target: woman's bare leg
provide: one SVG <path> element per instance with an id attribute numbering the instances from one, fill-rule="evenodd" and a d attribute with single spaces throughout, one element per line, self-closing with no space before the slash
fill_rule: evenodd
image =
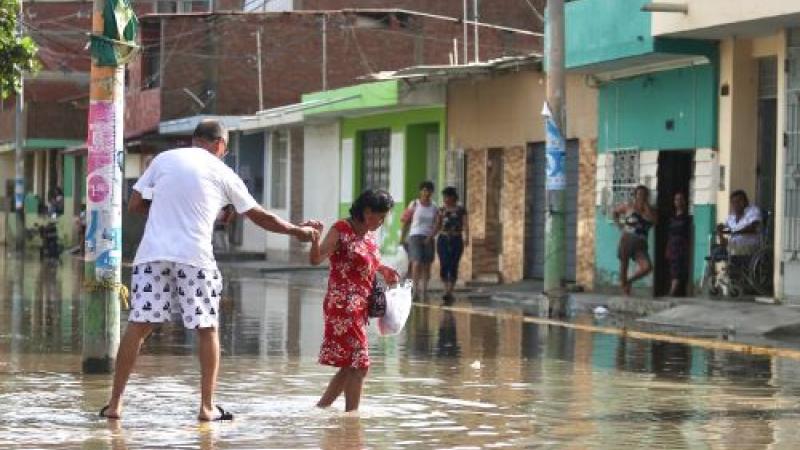
<path id="1" fill-rule="evenodd" d="M 363 388 L 363 385 L 368 369 L 358 369 L 348 368 L 347 381 L 345 385 L 345 399 L 346 403 L 345 410 L 347 412 L 354 411 L 358 409 Z"/>
<path id="2" fill-rule="evenodd" d="M 338 372 L 332 377 L 326 390 L 318 402 L 316 406 L 322 408 L 327 408 L 338 398 L 345 389 L 347 378 L 347 368 L 340 368 Z"/>
<path id="3" fill-rule="evenodd" d="M 627 276 L 628 272 L 628 259 L 627 255 L 621 255 L 624 257 L 620 259 L 620 285 L 624 295 L 630 295 L 630 289 Z"/>
<path id="4" fill-rule="evenodd" d="M 643 254 L 637 256 L 636 260 L 638 268 L 637 272 L 629 279 L 628 283 L 629 285 L 638 280 L 648 275 L 652 270 L 652 265 L 648 257 Z"/>

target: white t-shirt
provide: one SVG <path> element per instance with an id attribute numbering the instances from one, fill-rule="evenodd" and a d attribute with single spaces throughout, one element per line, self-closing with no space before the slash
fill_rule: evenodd
<path id="1" fill-rule="evenodd" d="M 730 236 L 729 243 L 731 254 L 750 254 L 761 244 L 761 235 L 758 229 L 755 233 L 741 234 L 733 234 Z M 761 211 L 757 206 L 749 205 L 745 210 L 741 219 L 737 221 L 735 214 L 730 214 L 727 219 L 726 223 L 732 232 L 737 232 L 749 226 L 755 222 L 762 222 Z"/>
<path id="2" fill-rule="evenodd" d="M 134 260 L 134 264 L 156 261 L 167 261 L 191 265 L 199 268 L 216 269 L 212 246 L 213 226 L 217 215 L 224 206 L 232 204 L 238 213 L 244 213 L 258 205 L 239 176 L 219 159 L 206 150 L 192 147 L 169 150 L 158 155 L 133 187 L 146 199 L 152 200 L 144 233 Z"/>
<path id="3" fill-rule="evenodd" d="M 434 230 L 435 222 L 439 210 L 435 203 L 431 202 L 429 206 L 425 206 L 416 199 L 413 204 L 414 212 L 409 231 L 409 236 L 417 236 L 419 235 L 428 237 L 432 235 Z"/>

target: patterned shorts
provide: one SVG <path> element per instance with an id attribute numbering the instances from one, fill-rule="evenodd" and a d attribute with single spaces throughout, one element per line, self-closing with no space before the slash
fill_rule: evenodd
<path id="1" fill-rule="evenodd" d="M 140 323 L 161 323 L 173 320 L 170 316 L 180 314 L 185 327 L 190 329 L 201 328 L 218 328 L 219 304 L 221 298 L 223 283 L 222 276 L 218 270 L 202 269 L 184 264 L 162 261 L 156 261 L 133 266 L 131 289 L 131 309 L 128 321 Z"/>

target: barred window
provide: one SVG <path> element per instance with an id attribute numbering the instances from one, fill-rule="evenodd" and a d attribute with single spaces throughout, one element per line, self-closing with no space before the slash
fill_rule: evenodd
<path id="1" fill-rule="evenodd" d="M 362 146 L 362 162 L 361 187 L 363 191 L 370 188 L 388 190 L 390 185 L 389 183 L 390 169 L 390 129 L 381 129 L 379 130 L 371 130 L 362 132 L 361 138 Z"/>
<path id="2" fill-rule="evenodd" d="M 613 152 L 612 192 L 612 205 L 632 201 L 635 188 L 639 183 L 640 152 L 637 150 L 621 150 Z"/>

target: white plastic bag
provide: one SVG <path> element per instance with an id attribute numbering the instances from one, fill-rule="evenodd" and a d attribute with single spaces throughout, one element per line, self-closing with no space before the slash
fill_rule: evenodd
<path id="1" fill-rule="evenodd" d="M 395 287 L 387 290 L 385 294 L 386 298 L 386 312 L 384 316 L 378 319 L 378 329 L 381 334 L 385 336 L 398 334 L 403 328 L 408 318 L 412 303 L 412 288 L 413 284 L 410 280 L 406 280 Z"/>

